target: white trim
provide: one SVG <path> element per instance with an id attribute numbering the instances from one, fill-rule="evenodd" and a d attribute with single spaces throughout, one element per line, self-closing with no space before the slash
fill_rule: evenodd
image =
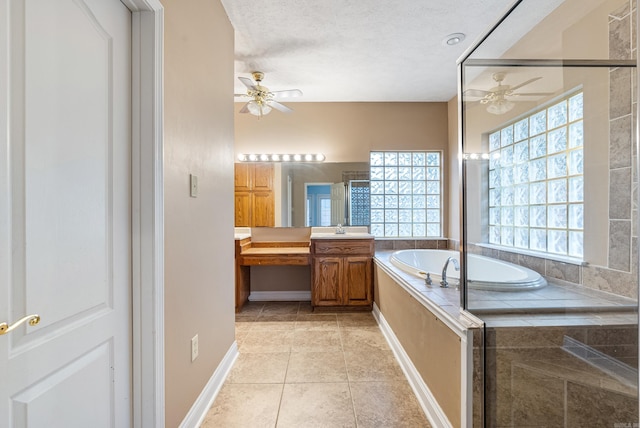
<path id="1" fill-rule="evenodd" d="M 451 423 L 431 392 L 402 346 L 374 301 L 373 308 L 373 314 L 377 321 L 384 336 L 389 344 L 420 404 L 431 425 L 438 428 L 448 428 L 452 427 Z"/>
<path id="2" fill-rule="evenodd" d="M 239 355 L 237 343 L 234 341 L 222 360 L 196 400 L 180 425 L 180 428 L 195 428 L 200 426 L 206 417 L 207 413 L 221 389 L 233 366 Z"/>
<path id="3" fill-rule="evenodd" d="M 132 356 L 132 425 L 143 428 L 160 427 L 165 425 L 164 334 L 164 292 L 163 149 L 163 7 L 159 0 L 122 0 L 132 13 L 132 180 L 132 251 L 133 255 L 132 324 L 133 351 Z"/>
<path id="4" fill-rule="evenodd" d="M 252 291 L 249 296 L 249 301 L 311 301 L 311 291 Z"/>
<path id="5" fill-rule="evenodd" d="M 460 370 L 461 368 L 460 385 L 461 408 L 460 418 L 462 427 L 473 427 L 473 331 L 467 330 L 466 338 L 461 338 L 460 355 L 461 359 Z"/>

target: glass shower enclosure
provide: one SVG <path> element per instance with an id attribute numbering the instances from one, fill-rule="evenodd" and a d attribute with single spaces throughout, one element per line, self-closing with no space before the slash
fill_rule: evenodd
<path id="1" fill-rule="evenodd" d="M 459 125 L 462 180 L 462 233 L 460 246 L 463 268 L 462 306 L 485 322 L 484 331 L 475 339 L 473 425 L 491 427 L 638 427 L 638 237 L 637 5 L 635 0 L 524 0 L 516 2 L 497 24 L 459 61 Z"/>

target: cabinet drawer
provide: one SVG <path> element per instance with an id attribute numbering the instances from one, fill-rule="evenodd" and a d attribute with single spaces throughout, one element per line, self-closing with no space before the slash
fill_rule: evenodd
<path id="1" fill-rule="evenodd" d="M 312 240 L 312 253 L 319 255 L 373 255 L 374 251 L 374 239 L 362 240 L 349 239 L 339 240 L 327 240 L 323 239 L 321 240 Z"/>
<path id="2" fill-rule="evenodd" d="M 268 266 L 305 266 L 310 264 L 309 257 L 308 255 L 240 255 L 240 265 L 251 266 L 259 265 Z"/>

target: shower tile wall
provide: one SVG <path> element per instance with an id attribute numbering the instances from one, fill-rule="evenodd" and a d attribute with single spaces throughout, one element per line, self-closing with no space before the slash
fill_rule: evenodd
<path id="1" fill-rule="evenodd" d="M 631 426 L 637 422 L 638 401 L 635 379 L 623 379 L 618 375 L 601 370 L 567 352 L 565 337 L 570 337 L 633 368 L 637 368 L 637 326 L 591 327 L 520 328 L 486 328 L 486 371 L 492 375 L 486 377 L 486 406 L 485 413 L 487 425 L 493 427 L 552 426 L 578 427 L 597 426 Z M 474 418 L 479 418 L 481 409 L 474 407 Z M 481 370 L 477 362 L 475 370 Z"/>

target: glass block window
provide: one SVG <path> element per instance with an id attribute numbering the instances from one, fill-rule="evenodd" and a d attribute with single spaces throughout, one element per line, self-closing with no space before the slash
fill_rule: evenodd
<path id="1" fill-rule="evenodd" d="M 489 160 L 489 242 L 492 244 L 583 258 L 583 220 L 584 216 L 583 173 L 583 93 L 576 93 L 546 108 L 501 128 L 489 135 L 490 162 Z"/>
<path id="2" fill-rule="evenodd" d="M 371 233 L 377 237 L 440 237 L 442 233 L 441 226 L 441 211 L 442 201 L 441 180 L 442 156 L 440 152 L 424 151 L 401 152 L 393 151 L 370 152 L 370 177 Z"/>
<path id="3" fill-rule="evenodd" d="M 349 180 L 349 213 L 350 217 L 349 225 L 356 226 L 368 226 L 370 223 L 370 188 L 368 180 Z"/>

